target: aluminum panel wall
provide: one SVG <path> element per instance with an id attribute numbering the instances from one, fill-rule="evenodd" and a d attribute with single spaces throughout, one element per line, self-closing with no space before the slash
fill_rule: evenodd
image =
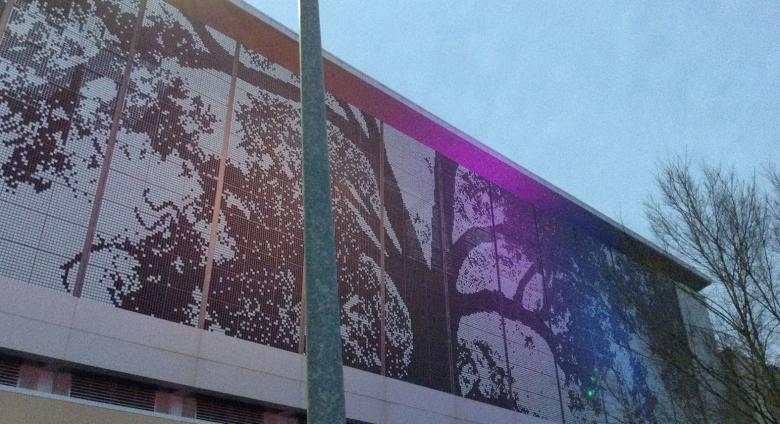
<path id="1" fill-rule="evenodd" d="M 198 325 L 198 304 L 205 265 L 221 141 L 226 118 L 226 100 L 230 80 L 231 56 L 203 43 L 195 28 L 189 26 L 178 11 L 157 0 L 148 0 L 138 35 L 123 109 L 119 121 L 115 145 L 107 176 L 106 192 L 91 249 L 84 285 L 84 297 L 109 301 L 120 307 L 190 325 Z M 196 28 L 208 34 L 205 25 Z"/>
<path id="2" fill-rule="evenodd" d="M 217 222 L 213 270 L 206 322 L 207 329 L 293 351 L 298 351 L 300 336 L 302 269 L 302 215 L 299 120 L 296 101 L 297 81 L 290 73 L 272 65 L 262 56 L 241 46 L 237 60 L 236 81 L 231 131 L 228 140 L 220 214 Z"/>
<path id="3" fill-rule="evenodd" d="M 136 312 L 295 352 L 302 351 L 305 328 L 303 309 L 301 161 L 298 77 L 291 71 L 162 0 L 93 0 L 76 2 L 18 0 L 3 7 L 10 18 L 0 45 L 0 203 L 0 276 L 83 296 Z M 556 421 L 574 422 L 682 420 L 685 412 L 676 399 L 690 401 L 691 383 L 663 365 L 648 345 L 674 342 L 684 331 L 675 292 L 655 283 L 660 279 L 567 218 L 544 213 L 467 168 L 330 93 L 327 100 L 344 358 L 346 365 Z M 648 318 L 647 308 L 663 311 L 664 320 Z"/>
<path id="4" fill-rule="evenodd" d="M 56 2 L 19 0 L 13 9 L 0 46 L 0 89 L 2 93 L 0 136 L 2 143 L 3 207 L 0 213 L 4 222 L 0 252 L 3 272 L 8 277 L 61 290 L 72 290 L 92 209 L 101 166 L 104 158 L 122 70 L 128 58 L 128 47 L 138 8 L 137 2 L 106 1 Z"/>
<path id="5" fill-rule="evenodd" d="M 443 266 L 444 259 L 441 217 L 442 208 L 437 187 L 441 164 L 435 151 L 415 141 L 388 125 L 384 125 L 384 182 L 383 201 L 385 208 L 384 217 L 385 287 L 385 341 L 387 353 L 385 360 L 386 375 L 449 392 L 452 383 L 447 318 L 446 276 Z"/>

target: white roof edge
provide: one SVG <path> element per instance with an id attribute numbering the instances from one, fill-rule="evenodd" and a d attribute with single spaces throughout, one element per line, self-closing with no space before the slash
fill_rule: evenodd
<path id="1" fill-rule="evenodd" d="M 336 64 L 391 97 L 472 144 L 494 155 L 513 168 L 571 202 L 623 232 L 629 236 L 646 245 L 709 284 L 710 279 L 701 272 L 673 255 L 665 249 L 618 222 L 554 185 L 540 176 L 522 166 L 445 121 L 373 78 L 343 61 L 323 48 L 323 57 Z M 238 7 L 294 40 L 298 40 L 299 35 L 292 30 L 259 10 L 243 0 L 228 0 Z"/>

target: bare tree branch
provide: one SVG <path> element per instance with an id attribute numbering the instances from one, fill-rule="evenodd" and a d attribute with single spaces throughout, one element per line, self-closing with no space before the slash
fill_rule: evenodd
<path id="1" fill-rule="evenodd" d="M 768 170 L 764 179 L 739 177 L 734 171 L 705 165 L 693 167 L 687 160 L 676 158 L 659 169 L 657 180 L 660 194 L 646 202 L 646 214 L 655 236 L 664 248 L 694 265 L 698 270 L 712 278 L 713 284 L 700 295 L 690 296 L 713 322 L 714 330 L 688 328 L 691 333 L 712 333 L 714 337 L 691 336 L 700 345 L 690 349 L 673 345 L 653 346 L 653 351 L 665 362 L 696 377 L 703 391 L 720 405 L 721 419 L 780 424 L 780 372 L 778 368 L 780 313 L 777 267 L 780 256 L 780 172 Z"/>

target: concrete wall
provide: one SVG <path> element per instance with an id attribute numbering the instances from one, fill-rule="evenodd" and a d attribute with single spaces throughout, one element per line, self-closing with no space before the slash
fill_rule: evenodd
<path id="1" fill-rule="evenodd" d="M 65 296 L 48 289 L 2 280 L 5 295 L 0 298 L 0 348 L 23 352 L 30 352 L 58 361 L 130 375 L 164 384 L 220 393 L 304 410 L 306 403 L 304 359 L 302 355 L 117 309 L 96 301 Z M 348 418 L 373 423 L 544 423 L 548 421 L 412 384 L 344 367 Z M 2 419 L 22 417 L 37 400 L 25 400 L 13 409 L 0 408 Z M 59 406 L 57 402 L 38 411 L 45 416 L 58 417 Z M 94 414 L 93 408 L 66 406 L 77 413 Z M 114 416 L 109 414 L 97 422 L 124 422 L 105 418 Z M 1 402 L 8 402 L 14 396 L 8 395 Z"/>

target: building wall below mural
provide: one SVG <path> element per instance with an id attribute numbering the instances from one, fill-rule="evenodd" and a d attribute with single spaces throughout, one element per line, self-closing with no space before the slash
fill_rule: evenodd
<path id="1" fill-rule="evenodd" d="M 11 16 L 0 41 L 0 276 L 96 300 L 116 307 L 290 351 L 301 353 L 305 331 L 302 316 L 302 221 L 299 80 L 295 74 L 208 25 L 192 19 L 164 0 L 15 0 L 4 6 Z M 680 379 L 655 359 L 649 343 L 657 326 L 619 296 L 627 284 L 664 314 L 666 332 L 685 332 L 676 292 L 661 289 L 647 271 L 596 235 L 572 226 L 565 216 L 549 215 L 413 138 L 329 93 L 327 99 L 344 359 L 345 365 L 559 422 L 657 422 L 684 417 Z"/>

